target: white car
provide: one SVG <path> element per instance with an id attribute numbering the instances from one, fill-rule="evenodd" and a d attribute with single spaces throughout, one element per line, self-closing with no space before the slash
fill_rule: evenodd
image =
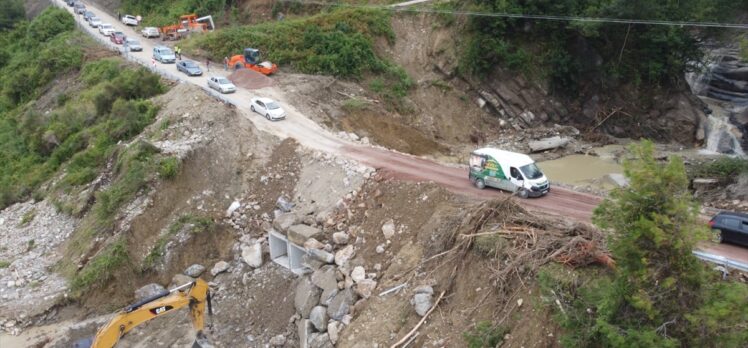
<path id="1" fill-rule="evenodd" d="M 236 88 L 234 84 L 226 78 L 221 76 L 211 76 L 208 80 L 208 86 L 213 89 L 225 94 L 235 92 Z"/>
<path id="2" fill-rule="evenodd" d="M 279 104 L 271 99 L 267 98 L 251 98 L 251 110 L 258 113 L 262 115 L 266 118 L 271 121 L 284 119 L 286 115 L 285 111 L 281 108 Z"/>
<path id="3" fill-rule="evenodd" d="M 97 17 L 91 17 L 89 21 L 89 25 L 94 28 L 98 28 L 102 23 L 101 19 L 100 19 Z"/>
<path id="4" fill-rule="evenodd" d="M 125 15 L 121 17 L 121 22 L 125 24 L 125 25 L 136 26 L 138 25 L 138 21 L 136 17 L 131 15 Z"/>
<path id="5" fill-rule="evenodd" d="M 115 30 L 111 24 L 105 23 L 103 23 L 99 25 L 99 31 L 102 35 L 106 36 L 109 36 L 115 32 Z"/>
<path id="6" fill-rule="evenodd" d="M 155 27 L 146 27 L 140 31 L 142 36 L 147 38 L 156 37 L 156 38 L 160 36 L 159 30 Z"/>

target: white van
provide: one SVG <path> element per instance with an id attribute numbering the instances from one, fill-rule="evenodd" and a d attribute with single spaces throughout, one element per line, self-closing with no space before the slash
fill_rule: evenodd
<path id="1" fill-rule="evenodd" d="M 472 152 L 469 161 L 469 179 L 477 188 L 482 189 L 488 186 L 512 192 L 523 198 L 532 197 L 537 197 L 547 194 L 550 190 L 549 181 L 528 155 L 491 148 L 482 148 Z"/>

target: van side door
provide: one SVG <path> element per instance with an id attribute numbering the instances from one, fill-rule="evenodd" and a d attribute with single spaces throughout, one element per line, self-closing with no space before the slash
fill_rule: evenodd
<path id="1" fill-rule="evenodd" d="M 524 179 L 522 175 L 519 170 L 515 167 L 510 167 L 509 180 L 511 184 L 511 191 L 514 192 L 518 190 L 519 188 L 523 187 L 524 181 Z"/>

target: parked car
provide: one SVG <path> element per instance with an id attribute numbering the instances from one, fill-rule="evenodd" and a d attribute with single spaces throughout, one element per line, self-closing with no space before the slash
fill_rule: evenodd
<path id="1" fill-rule="evenodd" d="M 126 25 L 135 26 L 137 26 L 139 21 L 138 21 L 136 17 L 131 15 L 123 15 L 120 21 Z"/>
<path id="2" fill-rule="evenodd" d="M 125 39 L 125 35 L 123 32 L 115 31 L 117 32 L 113 32 L 110 36 L 110 39 L 113 43 L 118 44 L 123 44 Z"/>
<path id="3" fill-rule="evenodd" d="M 279 104 L 273 100 L 268 98 L 252 98 L 250 106 L 251 110 L 262 115 L 266 118 L 271 121 L 284 119 L 286 115 L 285 111 L 281 108 Z"/>
<path id="4" fill-rule="evenodd" d="M 190 76 L 200 76 L 202 75 L 202 71 L 198 65 L 194 62 L 189 60 L 185 60 L 181 61 L 176 64 L 177 70 L 182 72 Z"/>
<path id="5" fill-rule="evenodd" d="M 221 76 L 211 76 L 208 80 L 208 87 L 218 91 L 221 93 L 231 93 L 236 91 L 236 88 L 234 84 L 226 78 Z"/>
<path id="6" fill-rule="evenodd" d="M 75 6 L 74 5 L 77 1 L 78 0 L 66 0 L 66 4 L 71 7 Z"/>
<path id="7" fill-rule="evenodd" d="M 98 28 L 102 23 L 102 21 L 97 17 L 92 17 L 89 21 L 89 25 L 94 28 Z"/>
<path id="8" fill-rule="evenodd" d="M 714 234 L 714 241 L 719 243 L 728 242 L 748 246 L 748 214 L 733 212 L 721 212 L 715 216 L 709 221 L 709 225 Z"/>
<path id="9" fill-rule="evenodd" d="M 84 14 L 86 10 L 86 6 L 83 4 L 79 2 L 76 2 L 74 5 L 74 12 L 77 14 Z"/>
<path id="10" fill-rule="evenodd" d="M 129 51 L 138 52 L 143 50 L 143 49 L 140 42 L 136 39 L 132 38 L 125 38 L 124 45 Z"/>
<path id="11" fill-rule="evenodd" d="M 84 20 L 89 21 L 90 21 L 91 18 L 95 17 L 95 14 L 93 12 L 89 11 L 85 11 L 83 15 Z"/>
<path id="12" fill-rule="evenodd" d="M 153 37 L 157 38 L 161 36 L 160 35 L 159 30 L 155 27 L 145 27 L 145 28 L 141 30 L 141 35 L 147 38 L 151 38 Z"/>
<path id="13" fill-rule="evenodd" d="M 111 24 L 105 23 L 103 23 L 99 25 L 99 31 L 102 35 L 106 36 L 110 36 L 111 34 L 115 32 L 115 30 Z"/>
<path id="14" fill-rule="evenodd" d="M 153 48 L 153 59 L 154 59 L 162 63 L 174 63 L 176 59 L 174 52 L 170 48 L 163 46 L 157 46 Z"/>

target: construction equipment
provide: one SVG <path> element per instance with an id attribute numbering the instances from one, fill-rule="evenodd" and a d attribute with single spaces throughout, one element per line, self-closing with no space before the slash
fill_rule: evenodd
<path id="1" fill-rule="evenodd" d="M 120 338 L 137 326 L 152 319 L 162 316 L 182 307 L 189 306 L 193 327 L 198 332 L 192 348 L 212 348 L 203 332 L 204 326 L 206 303 L 209 316 L 212 316 L 212 310 L 210 294 L 208 284 L 199 278 L 194 281 L 169 290 L 165 290 L 158 294 L 139 301 L 124 308 L 104 326 L 100 328 L 94 337 L 81 340 L 74 344 L 73 348 L 109 348 L 114 347 Z M 209 324 L 209 329 L 213 326 Z"/>
<path id="2" fill-rule="evenodd" d="M 189 14 L 180 16 L 179 24 L 164 26 L 159 29 L 162 34 L 162 40 L 177 40 L 193 32 L 201 32 L 215 29 L 215 26 L 211 15 L 198 18 L 196 14 Z"/>
<path id="3" fill-rule="evenodd" d="M 245 68 L 257 71 L 263 74 L 268 75 L 275 73 L 278 66 L 268 61 L 260 62 L 261 59 L 259 50 L 252 48 L 244 48 L 244 55 L 235 55 L 230 58 L 228 65 L 238 70 Z"/>

